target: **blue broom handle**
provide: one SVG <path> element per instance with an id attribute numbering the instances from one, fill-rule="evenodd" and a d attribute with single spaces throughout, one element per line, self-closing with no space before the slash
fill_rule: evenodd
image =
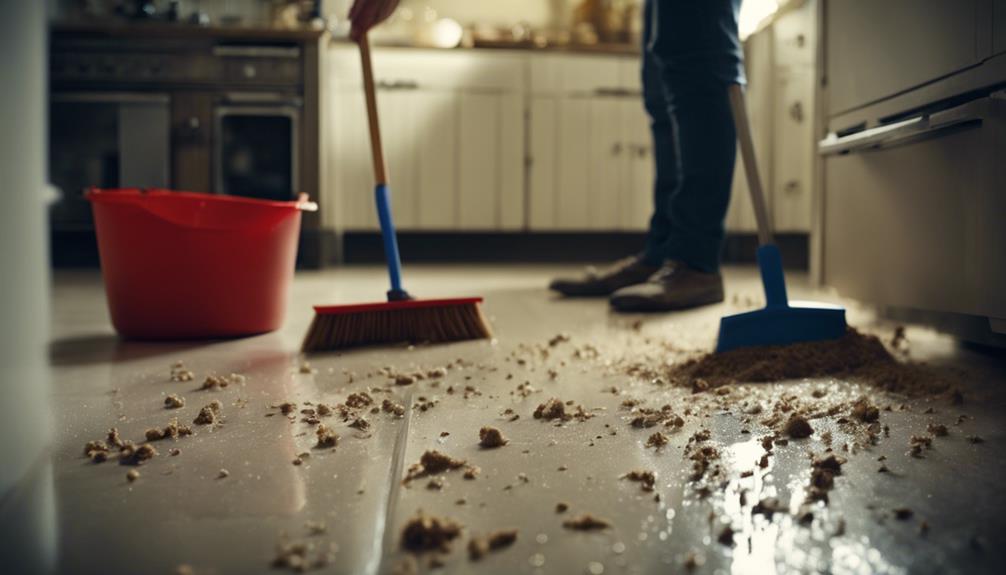
<path id="1" fill-rule="evenodd" d="M 384 251 L 390 279 L 391 289 L 388 293 L 388 301 L 396 301 L 410 298 L 402 288 L 400 256 L 397 241 L 397 236 L 392 218 L 390 202 L 390 194 L 386 184 L 378 184 L 375 188 L 375 199 L 384 247 Z"/>
<path id="2" fill-rule="evenodd" d="M 376 184 L 375 189 L 375 200 L 382 236 L 386 261 L 390 278 L 391 288 L 387 293 L 388 301 L 398 301 L 411 299 L 410 295 L 402 289 L 400 257 L 397 242 L 396 232 L 391 214 L 390 193 L 387 186 L 387 177 L 380 131 L 375 89 L 368 37 L 365 33 L 359 40 L 364 86 L 364 90 L 371 144 L 371 150 Z"/>

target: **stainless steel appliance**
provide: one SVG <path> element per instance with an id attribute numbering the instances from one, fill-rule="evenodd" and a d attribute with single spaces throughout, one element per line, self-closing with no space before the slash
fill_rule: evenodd
<path id="1" fill-rule="evenodd" d="M 122 187 L 168 187 L 170 182 L 170 97 L 165 93 L 83 91 L 55 93 L 50 100 L 49 164 L 51 181 L 62 192 L 51 213 L 54 222 L 64 227 L 90 227 L 90 207 L 82 196 L 83 187 L 91 185 L 109 188 Z"/>
<path id="2" fill-rule="evenodd" d="M 913 0 L 825 0 L 824 21 L 823 137 L 820 144 L 823 195 L 818 217 L 822 228 L 818 267 L 823 281 L 902 320 L 927 322 L 979 343 L 1006 346 L 1006 192 L 1006 63 L 1006 0 L 967 0 L 927 3 L 927 10 L 918 10 Z"/>
<path id="3" fill-rule="evenodd" d="M 137 186 L 232 194 L 273 199 L 290 199 L 300 191 L 317 199 L 320 186 L 320 31 L 201 27 L 151 22 L 140 26 L 94 21 L 54 25 L 51 36 L 50 67 L 52 113 L 50 170 L 52 179 L 65 193 L 52 215 L 52 243 L 56 265 L 94 265 L 98 259 L 89 207 L 78 192 L 85 186 Z M 319 266 L 324 257 L 319 215 L 309 213 L 302 222 L 301 264 Z"/>
<path id="4" fill-rule="evenodd" d="M 231 93 L 223 98 L 214 109 L 214 190 L 219 193 L 275 200 L 287 200 L 295 196 L 299 189 L 299 163 L 300 119 L 302 102 L 299 98 L 277 93 Z"/>

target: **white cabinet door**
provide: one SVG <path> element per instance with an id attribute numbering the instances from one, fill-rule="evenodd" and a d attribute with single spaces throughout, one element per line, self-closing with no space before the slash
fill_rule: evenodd
<path id="1" fill-rule="evenodd" d="M 557 227 L 558 153 L 558 122 L 559 98 L 554 96 L 533 96 L 530 100 L 530 107 L 528 163 L 529 176 L 528 213 L 528 227 L 532 230 L 553 230 Z"/>
<path id="2" fill-rule="evenodd" d="M 380 49 L 373 54 L 382 137 L 389 176 L 395 222 L 400 230 L 519 230 L 525 227 L 525 182 L 524 61 L 522 56 Z M 326 217 L 342 229 L 352 231 L 377 229 L 372 197 L 373 180 L 365 109 L 356 51 L 341 47 L 334 49 L 329 62 L 329 91 L 333 108 L 327 116 L 332 136 L 327 168 Z"/>
<path id="3" fill-rule="evenodd" d="M 623 140 L 622 121 L 622 102 L 615 98 L 591 98 L 589 102 L 589 163 L 583 167 L 589 178 L 585 196 L 587 205 L 588 227 L 592 230 L 615 230 L 619 228 L 621 213 L 625 208 L 622 196 L 625 188 L 626 158 L 628 154 L 628 147 Z"/>
<path id="4" fill-rule="evenodd" d="M 620 102 L 623 140 L 625 148 L 623 152 L 624 176 L 622 180 L 621 197 L 620 228 L 627 231 L 643 231 L 647 229 L 653 209 L 653 182 L 655 175 L 655 168 L 649 124 L 649 120 L 641 101 L 630 99 Z"/>
<path id="5" fill-rule="evenodd" d="M 777 77 L 776 85 L 772 155 L 773 164 L 771 194 L 772 214 L 775 230 L 779 232 L 806 232 L 810 230 L 812 201 L 811 196 L 814 182 L 813 173 L 815 143 L 813 139 L 813 77 L 809 70 L 793 71 Z"/>
<path id="6" fill-rule="evenodd" d="M 563 230 L 586 230 L 590 228 L 590 215 L 586 198 L 586 191 L 590 185 L 588 168 L 591 162 L 590 135 L 589 123 L 591 106 L 589 99 L 565 98 L 560 101 L 558 106 L 556 176 L 555 228 Z"/>
<path id="7" fill-rule="evenodd" d="M 378 90 L 377 96 L 381 133 L 388 178 L 394 222 L 399 229 L 404 230 L 414 229 L 418 220 L 418 212 L 416 156 L 415 140 L 417 135 L 415 128 L 418 94 L 414 92 Z"/>
<path id="8" fill-rule="evenodd" d="M 488 230 L 497 228 L 497 215 L 499 210 L 500 176 L 499 148 L 500 120 L 499 106 L 501 97 L 493 94 L 475 93 L 462 93 L 460 97 L 459 127 L 461 144 L 458 157 L 459 183 L 459 228 L 466 230 Z"/>
<path id="9" fill-rule="evenodd" d="M 416 195 L 418 201 L 415 228 L 425 230 L 449 230 L 458 226 L 458 172 L 457 167 L 458 145 L 458 95 L 447 91 L 415 92 L 415 113 Z"/>
<path id="10" fill-rule="evenodd" d="M 326 213 L 328 221 L 332 222 L 340 229 L 352 231 L 377 229 L 376 211 L 374 207 L 373 194 L 374 180 L 372 168 L 365 105 L 362 92 L 331 91 L 332 106 L 338 112 L 329 114 L 332 137 L 328 170 L 330 186 L 321 204 Z"/>

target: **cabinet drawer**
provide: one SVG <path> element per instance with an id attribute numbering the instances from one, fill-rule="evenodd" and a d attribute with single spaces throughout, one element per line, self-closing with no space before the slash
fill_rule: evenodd
<path id="1" fill-rule="evenodd" d="M 379 88 L 394 90 L 424 89 L 453 90 L 457 89 L 520 92 L 525 86 L 523 56 L 514 53 L 501 54 L 478 52 L 445 51 L 416 49 L 378 48 L 373 51 L 373 63 L 375 80 Z M 359 90 L 362 86 L 359 51 L 354 47 L 339 46 L 330 50 L 328 67 L 336 81 L 336 89 Z"/>
<path id="2" fill-rule="evenodd" d="M 921 131 L 912 139 L 897 139 L 888 147 L 873 148 L 825 157 L 824 240 L 823 265 L 825 282 L 838 288 L 844 294 L 879 305 L 1006 318 L 1006 226 L 1001 225 L 1006 209 L 1006 168 L 1001 160 L 1006 148 L 1006 103 L 984 98 L 943 114 L 963 121 L 945 129 Z"/>
<path id="3" fill-rule="evenodd" d="M 565 54 L 541 55 L 530 59 L 531 75 L 531 92 L 537 95 L 562 94 L 580 96 L 612 94 L 625 90 L 620 73 L 620 64 L 625 58 L 610 56 L 589 56 Z"/>

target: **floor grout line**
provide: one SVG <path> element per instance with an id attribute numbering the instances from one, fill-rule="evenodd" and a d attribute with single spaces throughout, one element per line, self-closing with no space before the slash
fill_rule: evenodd
<path id="1" fill-rule="evenodd" d="M 404 399 L 406 411 L 400 427 L 396 435 L 388 481 L 384 516 L 377 521 L 375 527 L 374 546 L 371 559 L 365 571 L 369 575 L 376 575 L 382 571 L 382 566 L 386 557 L 390 557 L 394 547 L 394 530 L 389 528 L 396 514 L 402 484 L 400 479 L 403 475 L 408 442 L 408 437 L 413 411 L 413 393 L 409 388 Z"/>

